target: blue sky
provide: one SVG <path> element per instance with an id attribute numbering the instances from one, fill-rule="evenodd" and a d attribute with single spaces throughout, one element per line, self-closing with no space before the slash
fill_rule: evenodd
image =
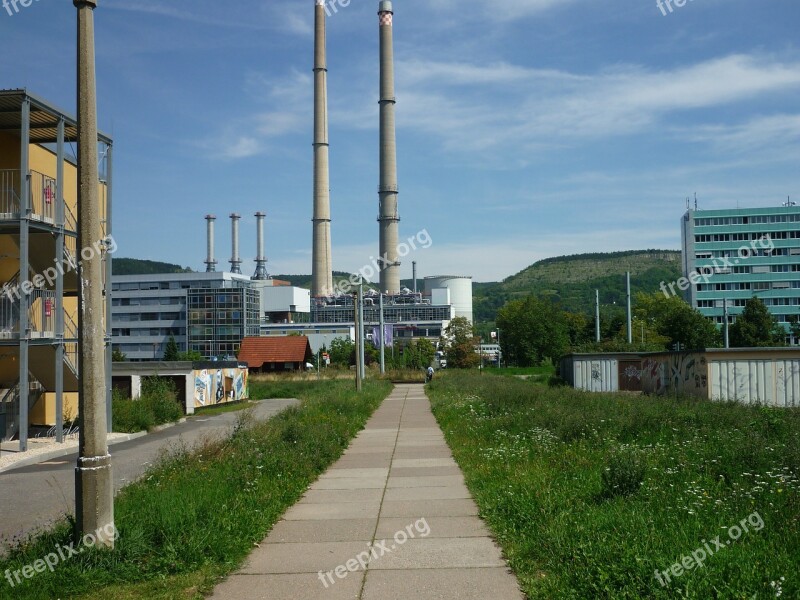
<path id="1" fill-rule="evenodd" d="M 789 194 L 800 200 L 800 50 L 797 33 L 800 11 L 797 0 L 691 0 L 664 16 L 654 0 L 504 0 L 457 3 L 443 0 L 394 0 L 401 239 L 426 229 L 434 244 L 411 254 L 403 265 L 403 277 L 410 277 L 412 260 L 418 260 L 420 275 L 467 274 L 479 281 L 500 280 L 545 257 L 583 252 L 680 247 L 679 221 L 687 196 L 698 194 L 700 208 L 779 205 Z M 101 0 L 96 15 L 100 127 L 115 138 L 115 236 L 122 256 L 162 260 L 202 269 L 205 252 L 205 213 L 217 213 L 217 257 L 221 264 L 230 255 L 229 212 L 243 213 L 241 250 L 248 273 L 255 268 L 255 211 L 267 212 L 267 250 L 270 273 L 310 273 L 312 186 L 312 48 L 313 0 Z M 352 0 L 328 19 L 329 96 L 334 269 L 357 270 L 377 253 L 378 69 L 377 0 Z M 0 88 L 24 87 L 71 111 L 75 108 L 75 10 L 69 0 L 37 0 L 13 16 L 0 8 Z"/>

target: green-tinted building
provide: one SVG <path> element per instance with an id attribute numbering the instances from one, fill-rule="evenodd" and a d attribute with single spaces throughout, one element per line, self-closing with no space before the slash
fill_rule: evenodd
<path id="1" fill-rule="evenodd" d="M 758 296 L 789 332 L 789 322 L 792 316 L 800 316 L 800 207 L 786 205 L 782 207 L 720 210 L 689 210 L 682 219 L 683 273 L 692 283 L 685 291 L 691 304 L 705 315 L 722 325 L 726 303 L 732 323 L 742 311 L 747 299 Z"/>

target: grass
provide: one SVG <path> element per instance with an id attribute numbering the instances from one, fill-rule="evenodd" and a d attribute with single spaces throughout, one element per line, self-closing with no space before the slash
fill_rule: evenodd
<path id="1" fill-rule="evenodd" d="M 22 599 L 81 598 L 148 598 L 153 599 L 202 598 L 219 580 L 239 567 L 254 546 L 262 540 L 287 508 L 296 502 L 307 488 L 342 452 L 390 390 L 388 383 L 368 382 L 362 395 L 356 395 L 350 382 L 324 382 L 251 383 L 252 397 L 300 397 L 301 406 L 288 409 L 266 422 L 251 423 L 243 412 L 229 440 L 207 444 L 195 450 L 179 449 L 165 457 L 137 482 L 123 489 L 115 503 L 115 520 L 120 537 L 113 552 L 89 550 L 58 565 L 53 573 L 47 571 L 10 590 L 5 579 L 0 580 L 0 597 Z M 65 521 L 33 540 L 16 546 L 8 557 L 0 560 L 0 572 L 18 569 L 48 555 L 57 544 L 68 545 L 72 538 L 71 524 Z"/>
<path id="2" fill-rule="evenodd" d="M 194 416 L 206 417 L 209 416 L 215 416 L 232 412 L 237 412 L 251 408 L 257 403 L 249 400 L 244 400 L 240 401 L 230 402 L 227 403 L 205 407 L 195 409 Z"/>
<path id="3" fill-rule="evenodd" d="M 532 386 L 523 381 L 462 373 L 435 379 L 429 388 L 434 411 L 484 517 L 495 534 L 529 599 L 637 598 L 800 598 L 800 479 L 800 411 L 704 402 L 695 400 L 591 394 L 564 388 Z M 661 583 L 654 577 L 706 544 L 714 551 L 703 564 Z M 730 527 L 750 517 L 748 530 L 732 542 Z M 718 536 L 725 547 L 718 549 L 711 541 Z"/>

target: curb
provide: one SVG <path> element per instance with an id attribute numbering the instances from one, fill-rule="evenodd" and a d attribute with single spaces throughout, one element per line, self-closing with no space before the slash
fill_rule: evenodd
<path id="1" fill-rule="evenodd" d="M 5 468 L 0 468 L 0 474 L 6 473 L 14 470 L 48 461 L 53 459 L 71 455 L 78 452 L 78 446 L 71 446 L 73 447 L 56 449 L 51 451 L 28 458 L 23 459 Z M 186 421 L 185 417 L 174 423 L 165 424 L 155 427 L 150 431 L 144 431 L 125 435 L 116 439 L 108 441 L 108 445 L 112 446 L 117 444 L 135 440 L 146 436 L 152 433 L 156 433 L 173 427 Z"/>

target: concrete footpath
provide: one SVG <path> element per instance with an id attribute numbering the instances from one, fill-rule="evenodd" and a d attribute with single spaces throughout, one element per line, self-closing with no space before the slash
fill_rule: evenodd
<path id="1" fill-rule="evenodd" d="M 423 600 L 523 600 L 518 585 L 481 520 L 478 511 L 432 413 L 422 384 L 398 385 L 343 455 L 280 520 L 260 546 L 252 553 L 243 568 L 214 589 L 213 600 L 390 600 L 396 598 Z"/>

